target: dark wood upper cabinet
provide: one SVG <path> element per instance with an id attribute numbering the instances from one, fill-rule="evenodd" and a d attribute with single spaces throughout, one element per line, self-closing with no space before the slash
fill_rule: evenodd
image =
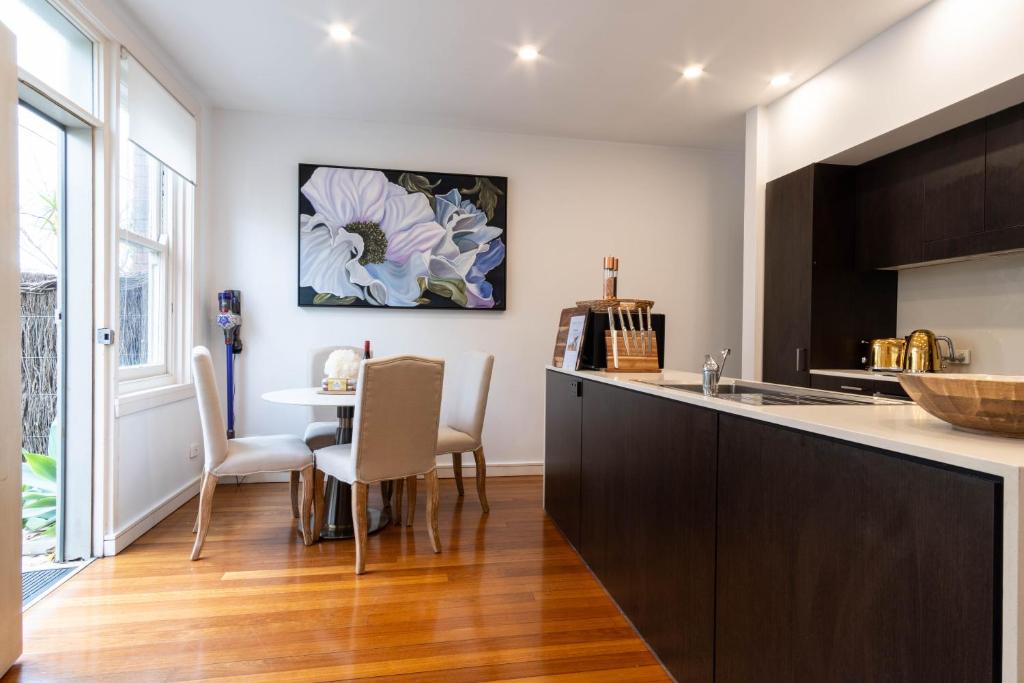
<path id="1" fill-rule="evenodd" d="M 769 182 L 766 189 L 764 318 L 762 375 L 765 381 L 798 386 L 810 386 L 810 368 L 852 368 L 858 365 L 860 339 L 892 335 L 895 327 L 896 274 L 860 269 L 855 259 L 855 169 L 846 166 L 815 164 Z"/>
<path id="2" fill-rule="evenodd" d="M 1024 103 L 996 114 L 987 119 L 985 211 L 985 227 L 989 232 L 1024 227 L 1024 149 Z"/>
<path id="3" fill-rule="evenodd" d="M 985 195 L 985 167 L 986 128 L 984 120 L 979 120 L 931 138 L 921 145 L 924 191 L 923 242 L 927 245 L 934 242 L 955 239 L 984 231 Z M 929 259 L 928 253 L 924 253 L 922 258 Z"/>
<path id="4" fill-rule="evenodd" d="M 857 229 L 856 249 L 859 266 L 866 269 L 888 268 L 921 262 L 925 214 L 925 195 L 921 148 L 911 147 L 884 156 L 857 167 Z"/>
<path id="5" fill-rule="evenodd" d="M 1024 193 L 1024 105 L 1020 105 L 956 128 L 859 166 L 857 170 L 857 261 L 865 268 L 892 268 L 1024 248 L 1024 203 L 1019 199 Z"/>
<path id="6" fill-rule="evenodd" d="M 582 379 L 549 370 L 546 381 L 546 396 L 544 506 L 546 511 L 574 547 L 579 548 L 581 464 Z"/>
<path id="7" fill-rule="evenodd" d="M 990 683 L 999 676 L 1002 486 L 998 478 L 936 465 L 728 415 L 720 415 L 719 437 L 716 644 L 715 680 L 721 682 L 784 681 L 825 683 L 835 681 L 945 681 Z"/>

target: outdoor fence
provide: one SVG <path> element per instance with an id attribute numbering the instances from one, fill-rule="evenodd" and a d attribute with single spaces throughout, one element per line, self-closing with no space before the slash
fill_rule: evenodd
<path id="1" fill-rule="evenodd" d="M 51 274 L 22 273 L 20 289 L 21 303 L 22 393 L 22 448 L 30 452 L 47 453 L 50 427 L 58 411 L 61 352 L 58 346 L 59 340 L 55 317 L 57 302 L 57 278 Z M 121 316 L 118 338 L 120 362 L 122 366 L 143 364 L 148 360 L 148 276 L 133 274 L 120 278 Z"/>

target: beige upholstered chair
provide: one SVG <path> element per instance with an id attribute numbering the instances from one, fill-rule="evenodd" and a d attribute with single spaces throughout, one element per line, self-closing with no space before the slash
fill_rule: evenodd
<path id="1" fill-rule="evenodd" d="M 304 441 L 309 448 L 314 451 L 320 448 L 336 444 L 337 438 L 338 419 L 336 413 L 336 409 L 328 407 L 311 407 L 311 422 L 307 425 L 304 436 Z M 323 380 L 325 363 L 332 352 L 341 349 L 350 349 L 362 357 L 363 350 L 353 346 L 341 346 L 339 347 L 325 347 L 317 349 L 312 353 L 309 378 L 310 386 L 319 386 Z M 293 516 L 299 517 L 299 472 L 293 472 L 291 476 L 291 483 L 290 487 Z"/>
<path id="2" fill-rule="evenodd" d="M 387 480 L 415 480 L 418 475 L 424 474 L 428 491 L 429 534 L 434 553 L 440 552 L 437 515 L 438 493 L 435 452 L 445 361 L 407 356 L 367 359 L 361 365 L 358 381 L 352 443 L 328 446 L 315 452 L 317 506 L 314 534 L 318 537 L 323 525 L 323 478 L 329 475 L 352 485 L 352 508 L 356 545 L 355 573 L 364 573 L 367 539 L 367 497 L 369 484 Z"/>
<path id="3" fill-rule="evenodd" d="M 305 544 L 310 545 L 313 541 L 309 520 L 313 498 L 313 454 L 298 436 L 286 435 L 263 436 L 227 439 L 215 377 L 212 359 L 207 348 L 199 346 L 193 349 L 192 362 L 205 448 L 205 462 L 197 521 L 197 534 L 191 556 L 192 561 L 199 558 L 210 524 L 213 497 L 219 478 L 225 476 L 245 476 L 267 472 L 298 472 L 302 483 L 300 526 Z"/>
<path id="4" fill-rule="evenodd" d="M 490 512 L 486 494 L 486 465 L 482 440 L 482 432 L 494 359 L 493 355 L 477 351 L 470 351 L 461 356 L 450 376 L 444 399 L 443 417 L 444 421 L 439 430 L 436 453 L 442 455 L 451 453 L 453 461 L 453 471 L 459 495 L 464 495 L 462 475 L 462 455 L 466 452 L 473 452 L 476 466 L 476 485 L 480 503 L 484 512 Z M 401 506 L 402 491 L 399 483 L 398 502 Z M 413 507 L 411 503 L 407 514 L 411 515 Z M 410 497 L 415 502 L 414 491 Z M 399 509 L 395 517 L 401 517 Z"/>

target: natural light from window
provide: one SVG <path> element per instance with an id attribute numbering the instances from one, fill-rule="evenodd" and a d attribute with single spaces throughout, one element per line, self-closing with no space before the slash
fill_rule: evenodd
<path id="1" fill-rule="evenodd" d="M 89 113 L 94 113 L 94 46 L 93 41 L 56 9 L 44 0 L 4 0 L 0 5 L 0 19 L 17 35 L 17 60 L 20 67 Z"/>

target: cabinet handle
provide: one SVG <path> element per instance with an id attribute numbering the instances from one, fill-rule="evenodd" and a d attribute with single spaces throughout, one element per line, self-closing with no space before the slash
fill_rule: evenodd
<path id="1" fill-rule="evenodd" d="M 854 386 L 846 385 L 840 385 L 840 388 L 844 390 L 853 391 L 863 391 L 863 387 Z"/>
<path id="2" fill-rule="evenodd" d="M 795 370 L 799 372 L 807 371 L 806 362 L 807 349 L 803 348 L 796 348 L 796 365 Z"/>

